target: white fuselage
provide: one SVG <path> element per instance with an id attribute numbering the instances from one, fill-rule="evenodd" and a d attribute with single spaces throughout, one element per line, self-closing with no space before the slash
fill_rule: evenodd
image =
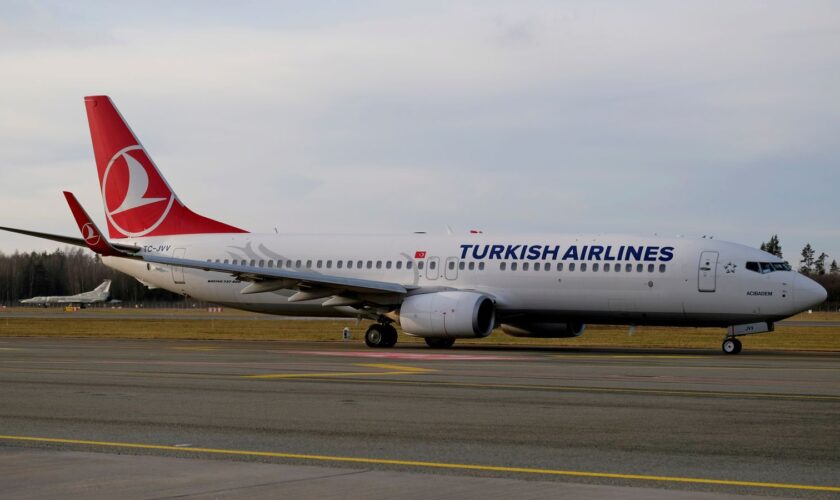
<path id="1" fill-rule="evenodd" d="M 466 290 L 482 292 L 494 298 L 500 321 L 504 317 L 615 324 L 647 324 L 724 326 L 782 319 L 812 306 L 824 299 L 824 290 L 808 278 L 787 269 L 759 272 L 748 269 L 747 263 L 783 263 L 779 258 L 743 245 L 706 239 L 584 235 L 464 235 L 436 236 L 417 234 L 391 236 L 240 234 L 218 234 L 126 239 L 121 242 L 142 247 L 145 254 L 263 267 L 301 269 L 333 276 L 342 276 L 397 283 L 421 290 Z M 284 315 L 353 316 L 358 312 L 350 307 L 323 307 L 323 299 L 300 302 L 286 301 L 295 292 L 283 290 L 256 294 L 239 293 L 247 285 L 228 274 L 156 265 L 117 257 L 102 258 L 108 266 L 133 276 L 147 284 L 206 301 L 241 309 Z"/>

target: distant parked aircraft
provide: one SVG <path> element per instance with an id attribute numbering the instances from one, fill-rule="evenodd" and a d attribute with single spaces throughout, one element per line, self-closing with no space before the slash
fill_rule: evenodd
<path id="1" fill-rule="evenodd" d="M 32 304 L 41 305 L 45 307 L 52 304 L 57 304 L 78 305 L 83 306 L 91 304 L 104 302 L 108 300 L 110 293 L 111 280 L 105 280 L 98 286 L 94 290 L 70 296 L 41 296 L 19 301 L 24 304 Z"/>

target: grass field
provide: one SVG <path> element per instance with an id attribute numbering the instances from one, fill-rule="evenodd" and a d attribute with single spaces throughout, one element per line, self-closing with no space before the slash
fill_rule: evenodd
<path id="1" fill-rule="evenodd" d="M 83 337 L 141 339 L 238 340 L 301 340 L 334 341 L 341 339 L 343 327 L 350 327 L 355 342 L 361 343 L 363 334 L 370 322 L 364 321 L 357 325 L 356 320 L 284 320 L 238 311 L 225 311 L 217 314 L 220 319 L 188 319 L 197 315 L 209 315 L 205 310 L 151 309 L 112 310 L 96 309 L 98 315 L 125 315 L 128 311 L 137 318 L 89 318 L 79 313 L 67 313 L 60 309 L 9 308 L 0 310 L 0 336 Z M 632 337 L 627 327 L 589 326 L 582 337 L 567 339 L 535 339 L 510 337 L 496 330 L 489 338 L 475 340 L 459 339 L 458 344 L 588 347 L 673 348 L 719 348 L 724 329 L 701 328 L 637 327 Z M 840 351 L 840 327 L 830 326 L 778 326 L 775 332 L 741 338 L 745 349 L 783 350 Z M 791 320 L 812 322 L 829 321 L 840 321 L 840 313 L 816 313 L 799 315 Z M 4 317 L 3 312 L 35 312 L 40 317 L 28 318 Z M 401 335 L 400 342 L 422 344 L 423 340 Z M 162 314 L 169 318 L 159 319 Z"/>

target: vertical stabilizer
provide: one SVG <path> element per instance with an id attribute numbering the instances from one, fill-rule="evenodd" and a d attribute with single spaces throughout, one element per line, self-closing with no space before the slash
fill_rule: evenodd
<path id="1" fill-rule="evenodd" d="M 107 96 L 84 97 L 110 238 L 217 233 L 245 233 L 245 231 L 194 213 L 180 201 L 140 142 Z"/>

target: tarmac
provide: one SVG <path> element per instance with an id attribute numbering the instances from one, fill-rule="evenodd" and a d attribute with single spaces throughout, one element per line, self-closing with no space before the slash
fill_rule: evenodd
<path id="1" fill-rule="evenodd" d="M 840 354 L 744 352 L 732 357 L 713 351 L 518 348 L 510 349 L 458 346 L 447 351 L 399 344 L 394 349 L 368 349 L 360 342 L 223 342 L 18 338 L 1 338 L 0 347 L 0 491 L 12 498 L 74 497 L 107 498 L 227 497 L 408 498 L 603 498 L 718 498 L 737 495 L 825 498 L 840 496 Z"/>

